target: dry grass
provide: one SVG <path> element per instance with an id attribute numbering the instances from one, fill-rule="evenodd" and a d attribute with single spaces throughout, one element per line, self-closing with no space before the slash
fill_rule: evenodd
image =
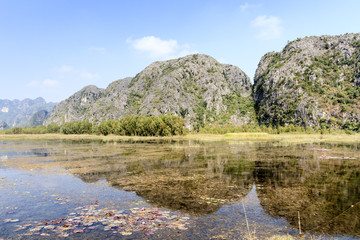
<path id="1" fill-rule="evenodd" d="M 267 239 L 268 240 L 295 240 L 295 238 L 289 235 L 276 235 L 274 236 L 273 236 Z"/>
<path id="2" fill-rule="evenodd" d="M 268 138 L 269 136 L 269 134 L 268 133 L 258 132 L 248 132 L 250 133 L 245 132 L 243 133 L 228 133 L 224 135 L 225 137 L 232 138 Z"/>
<path id="3" fill-rule="evenodd" d="M 324 142 L 335 143 L 339 142 L 346 143 L 360 143 L 360 134 L 349 135 L 343 134 L 328 134 L 324 135 L 318 134 L 271 134 L 259 132 L 250 132 L 248 133 L 229 133 L 224 135 L 220 134 L 189 134 L 185 136 L 157 137 L 126 136 L 121 136 L 111 135 L 107 136 L 95 135 L 75 135 L 53 134 L 28 134 L 8 135 L 0 134 L 0 140 L 57 140 L 89 140 L 105 142 L 134 141 L 157 140 L 186 140 L 209 141 L 276 141 L 284 143 L 307 143 Z"/>

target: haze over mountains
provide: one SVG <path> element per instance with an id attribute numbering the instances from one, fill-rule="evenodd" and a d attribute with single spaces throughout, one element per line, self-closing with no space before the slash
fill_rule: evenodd
<path id="1" fill-rule="evenodd" d="M 18 127 L 33 126 L 42 125 L 44 121 L 49 115 L 56 103 L 48 103 L 42 98 L 40 97 L 33 100 L 32 99 L 16 100 L 4 100 L 0 99 L 0 131 L 7 128 Z"/>
<path id="2" fill-rule="evenodd" d="M 104 90 L 95 86 L 87 86 L 56 105 L 44 124 L 56 123 L 60 125 L 66 122 L 87 120 L 96 124 L 106 120 L 114 120 L 129 115 L 137 114 L 158 116 L 162 114 L 174 114 L 185 119 L 186 127 L 195 130 L 207 125 L 236 125 L 251 124 L 282 125 L 293 124 L 318 128 L 322 123 L 342 128 L 346 125 L 359 124 L 360 114 L 360 34 L 346 34 L 335 36 L 315 36 L 298 39 L 287 44 L 281 52 L 269 52 L 261 58 L 252 84 L 248 76 L 239 68 L 231 65 L 221 64 L 210 56 L 199 54 L 189 55 L 185 57 L 151 64 L 134 77 L 118 80 L 112 83 Z M 25 120 L 4 120 L 3 111 L 0 119 L 11 126 L 24 125 Z M 32 122 L 40 123 L 42 119 L 47 117 L 44 112 L 37 115 L 39 120 Z M 26 119 L 30 120 L 34 113 L 29 113 Z"/>

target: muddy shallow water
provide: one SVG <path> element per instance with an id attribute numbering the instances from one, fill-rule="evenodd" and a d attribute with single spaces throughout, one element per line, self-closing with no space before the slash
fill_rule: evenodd
<path id="1" fill-rule="evenodd" d="M 307 238 L 326 239 L 360 239 L 360 144 L 282 144 L 274 142 L 249 142 L 153 141 L 109 143 L 105 144 L 93 142 L 81 143 L 62 141 L 28 141 L 0 141 L 0 239 L 52 239 L 56 237 L 71 239 L 149 239 L 211 239 L 242 239 L 251 234 L 261 239 L 277 234 L 298 235 L 298 214 L 300 214 L 302 232 Z"/>

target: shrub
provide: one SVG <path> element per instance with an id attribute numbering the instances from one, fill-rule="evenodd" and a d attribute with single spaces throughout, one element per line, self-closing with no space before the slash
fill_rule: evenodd
<path id="1" fill-rule="evenodd" d="M 60 133 L 60 126 L 56 125 L 58 124 L 52 123 L 48 125 L 47 128 L 47 133 Z"/>
<path id="2" fill-rule="evenodd" d="M 64 134 L 91 134 L 92 132 L 92 123 L 91 123 L 88 121 L 71 121 L 73 122 L 68 122 L 66 123 L 62 126 L 60 131 Z"/>
<path id="3" fill-rule="evenodd" d="M 160 117 L 152 116 L 148 116 L 134 115 L 132 116 L 126 116 L 117 121 L 111 120 L 103 122 L 97 126 L 97 130 L 99 134 L 106 135 L 113 134 L 117 135 L 138 136 L 161 136 L 182 135 L 185 133 L 184 126 L 184 120 L 179 117 L 171 115 L 164 115 Z"/>
<path id="4" fill-rule="evenodd" d="M 13 128 L 9 130 L 8 130 L 10 134 L 22 134 L 23 133 L 23 129 L 20 127 L 15 127 Z"/>

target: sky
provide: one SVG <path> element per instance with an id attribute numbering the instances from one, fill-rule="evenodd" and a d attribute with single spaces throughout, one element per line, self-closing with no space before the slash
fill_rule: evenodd
<path id="1" fill-rule="evenodd" d="M 0 99 L 19 99 L 43 97 L 47 102 L 61 102 L 87 85 L 95 85 L 104 89 L 115 80 L 134 76 L 154 61 L 161 61 L 176 58 L 195 53 L 208 54 L 220 62 L 239 66 L 252 80 L 261 57 L 266 53 L 272 51 L 280 51 L 289 42 L 306 36 L 335 35 L 360 32 L 360 1 L 354 0 L 251 1 L 235 0 L 170 0 L 163 1 L 135 0 L 0 0 Z"/>

